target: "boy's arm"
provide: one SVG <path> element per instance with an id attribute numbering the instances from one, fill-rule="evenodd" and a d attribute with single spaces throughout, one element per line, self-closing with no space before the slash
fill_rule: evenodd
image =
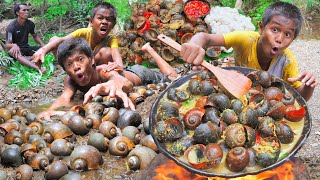
<path id="1" fill-rule="evenodd" d="M 70 77 L 67 75 L 64 80 L 64 88 L 63 92 L 52 104 L 48 109 L 38 114 L 38 118 L 50 119 L 50 116 L 54 114 L 55 114 L 56 111 L 54 110 L 56 109 L 63 106 L 71 106 L 71 100 L 76 91 L 76 89 L 72 84 Z"/>
<path id="2" fill-rule="evenodd" d="M 110 97 L 114 97 L 116 96 L 122 99 L 125 108 L 129 108 L 134 110 L 135 108 L 133 104 L 129 98 L 128 99 L 127 93 L 131 92 L 133 88 L 133 84 L 126 78 L 120 75 L 119 74 L 118 72 L 114 71 L 109 72 L 101 70 L 98 72 L 103 83 L 98 84 L 95 86 L 91 87 L 89 91 L 85 94 L 83 103 L 85 104 L 89 102 L 89 100 L 101 94 L 104 95 L 109 95 Z"/>
<path id="3" fill-rule="evenodd" d="M 53 49 L 58 47 L 64 40 L 67 40 L 73 38 L 73 36 L 72 35 L 68 35 L 64 37 L 59 37 L 55 38 L 47 44 L 42 47 L 34 53 L 33 58 L 35 63 L 40 65 L 44 62 L 44 58 L 47 53 Z"/>
<path id="4" fill-rule="evenodd" d="M 298 77 L 294 78 L 288 78 L 289 83 L 290 82 L 301 81 L 303 84 L 297 88 L 296 89 L 303 98 L 307 101 L 309 101 L 313 93 L 315 88 L 318 84 L 319 82 L 315 76 L 310 72 L 309 71 L 305 71 L 298 75 Z"/>
<path id="5" fill-rule="evenodd" d="M 121 55 L 118 48 L 111 48 L 111 55 L 114 62 L 108 62 L 107 66 L 105 68 L 106 71 L 110 71 L 114 70 L 120 72 L 120 73 L 122 72 L 124 67 L 123 62 L 121 56 Z"/>
<path id="6" fill-rule="evenodd" d="M 32 36 L 35 42 L 39 44 L 39 46 L 40 44 L 42 48 L 44 45 L 45 45 L 38 35 L 35 33 L 36 34 L 32 34 Z"/>
<path id="7" fill-rule="evenodd" d="M 222 34 L 209 34 L 201 32 L 196 34 L 195 34 L 188 43 L 186 43 L 182 44 L 180 55 L 185 62 L 196 65 L 200 65 L 203 61 L 204 55 L 205 57 L 205 52 L 204 47 L 215 46 L 225 46 L 225 43 L 224 38 Z"/>
<path id="8" fill-rule="evenodd" d="M 6 38 L 5 47 L 9 52 L 9 54 L 15 58 L 16 58 L 21 55 L 21 52 L 19 46 L 17 44 L 13 43 L 12 34 L 12 32 L 8 31 L 6 33 L 7 37 Z"/>

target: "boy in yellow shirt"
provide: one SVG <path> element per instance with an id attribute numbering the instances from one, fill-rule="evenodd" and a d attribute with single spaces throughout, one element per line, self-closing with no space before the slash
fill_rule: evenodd
<path id="1" fill-rule="evenodd" d="M 318 80 L 316 78 L 311 72 L 306 71 L 299 74 L 297 61 L 288 48 L 291 43 L 298 35 L 301 29 L 302 21 L 302 17 L 298 8 L 290 3 L 280 2 L 276 2 L 265 9 L 262 17 L 262 21 L 259 25 L 259 32 L 247 31 L 239 31 L 223 34 L 213 34 L 199 33 L 192 37 L 189 43 L 182 44 L 181 55 L 186 62 L 200 65 L 205 54 L 203 47 L 216 46 L 224 46 L 227 48 L 233 47 L 235 60 L 237 66 L 242 66 L 267 71 L 273 75 L 283 79 L 293 87 L 308 101 L 311 97 L 315 88 L 318 84 Z"/>
<path id="2" fill-rule="evenodd" d="M 109 3 L 105 2 L 101 2 L 96 5 L 91 11 L 90 24 L 91 28 L 83 28 L 79 29 L 64 37 L 54 37 L 50 39 L 49 43 L 34 53 L 33 57 L 35 62 L 40 65 L 42 64 L 45 56 L 48 52 L 52 51 L 55 56 L 59 44 L 66 40 L 74 38 L 85 38 L 93 51 L 96 65 L 107 64 L 107 70 L 118 70 L 118 68 L 123 68 L 123 62 L 120 53 L 118 49 L 118 41 L 116 37 L 110 33 L 116 23 L 117 15 L 116 9 Z"/>

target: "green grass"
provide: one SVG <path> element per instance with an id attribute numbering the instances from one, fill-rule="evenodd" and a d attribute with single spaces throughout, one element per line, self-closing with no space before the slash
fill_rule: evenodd
<path id="1" fill-rule="evenodd" d="M 46 67 L 47 71 L 46 73 L 41 75 L 39 72 L 32 68 L 23 65 L 16 61 L 15 62 L 12 66 L 7 67 L 8 72 L 12 75 L 15 77 L 9 81 L 8 87 L 15 88 L 21 90 L 23 89 L 32 88 L 40 86 L 44 87 L 46 85 L 46 81 L 52 76 L 55 70 L 55 68 L 53 64 L 54 58 L 53 54 L 52 53 L 45 55 L 45 61 L 42 66 Z"/>

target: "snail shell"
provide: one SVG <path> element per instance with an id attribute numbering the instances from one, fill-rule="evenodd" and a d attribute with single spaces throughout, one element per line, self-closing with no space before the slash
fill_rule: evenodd
<path id="1" fill-rule="evenodd" d="M 208 160 L 207 164 L 207 168 L 210 168 L 218 166 L 222 160 L 223 156 L 223 152 L 222 148 L 219 145 L 211 143 L 206 146 L 205 155 Z"/>
<path id="2" fill-rule="evenodd" d="M 91 103 L 87 103 L 84 107 L 85 111 L 86 111 L 85 116 L 87 116 L 91 114 L 97 114 L 101 116 L 103 112 L 104 108 L 104 107 L 101 103 L 97 102 L 89 102 Z"/>
<path id="3" fill-rule="evenodd" d="M 202 120 L 203 115 L 205 114 L 205 110 L 202 108 L 197 107 L 190 109 L 184 116 L 184 124 L 187 128 L 192 130 L 196 129 L 201 122 Z"/>
<path id="4" fill-rule="evenodd" d="M 229 125 L 227 128 L 226 128 L 224 133 L 226 145 L 231 148 L 238 147 L 238 146 L 242 146 L 245 144 L 246 140 L 246 136 L 245 129 L 242 124 L 237 123 Z"/>
<path id="5" fill-rule="evenodd" d="M 238 99 L 234 99 L 232 100 L 231 101 L 231 109 L 233 109 L 236 114 L 239 115 L 242 111 L 244 107 L 244 103 L 240 100 Z"/>
<path id="6" fill-rule="evenodd" d="M 27 143 L 34 144 L 32 145 L 36 146 L 37 151 L 39 151 L 43 148 L 47 147 L 47 143 L 37 134 L 33 134 L 35 135 L 30 135 L 28 140 Z"/>
<path id="7" fill-rule="evenodd" d="M 58 139 L 62 139 L 70 137 L 74 135 L 70 128 L 63 124 L 59 123 L 52 123 L 54 124 L 50 124 L 50 126 L 44 131 L 43 138 L 46 142 L 50 143 L 55 140 Z"/>
<path id="8" fill-rule="evenodd" d="M 90 145 L 96 148 L 100 151 L 107 151 L 108 149 L 109 143 L 109 139 L 105 137 L 104 136 L 103 134 L 99 133 L 95 133 L 90 135 L 88 141 L 88 145 Z"/>
<path id="9" fill-rule="evenodd" d="M 0 124 L 5 122 L 6 121 L 11 118 L 12 115 L 11 114 L 10 110 L 6 108 L 0 108 Z"/>
<path id="10" fill-rule="evenodd" d="M 226 159 L 227 166 L 230 170 L 235 172 L 239 172 L 245 169 L 245 168 L 249 163 L 250 158 L 249 155 L 248 151 L 245 148 L 241 147 L 236 147 L 232 149 L 228 152 Z"/>
<path id="11" fill-rule="evenodd" d="M 211 103 L 216 105 L 220 111 L 222 111 L 226 109 L 229 109 L 231 106 L 230 100 L 225 94 L 221 93 L 214 93 L 208 96 L 208 101 L 212 102 Z"/>
<path id="12" fill-rule="evenodd" d="M 72 131 L 74 133 L 77 135 L 86 135 L 90 130 L 93 126 L 92 121 L 87 120 L 82 117 L 83 116 L 77 115 L 72 117 L 71 117 L 69 121 L 68 122 L 68 126 Z"/>
<path id="13" fill-rule="evenodd" d="M 237 123 L 238 122 L 238 118 L 237 115 L 234 110 L 230 109 L 228 109 L 224 110 L 221 114 L 221 119 L 226 123 L 230 125 L 231 124 Z"/>
<path id="14" fill-rule="evenodd" d="M 275 124 L 276 126 L 275 130 L 277 137 L 280 141 L 280 142 L 284 144 L 288 144 L 292 142 L 293 142 L 294 138 L 294 133 L 290 126 L 285 123 L 280 121 Z"/>
<path id="15" fill-rule="evenodd" d="M 117 127 L 121 129 L 125 128 L 127 126 L 134 126 L 136 127 L 140 125 L 141 123 L 142 118 L 140 114 L 136 111 L 130 110 L 126 109 L 128 110 L 125 110 L 123 114 L 121 114 L 119 118 L 117 123 Z"/>
<path id="16" fill-rule="evenodd" d="M 282 91 L 279 88 L 275 87 L 270 87 L 268 88 L 264 91 L 265 97 L 268 101 L 272 100 L 281 101 L 284 95 Z"/>
<path id="17" fill-rule="evenodd" d="M 13 120 L 11 121 L 9 120 L 4 123 L 0 124 L 0 135 L 4 136 L 6 134 L 12 130 L 13 129 L 18 131 L 20 130 L 20 126 L 21 126 L 17 121 Z"/>
<path id="18" fill-rule="evenodd" d="M 16 114 L 17 116 L 21 116 L 26 117 L 28 113 L 29 114 L 31 111 L 29 109 L 25 108 L 21 108 L 17 110 Z"/>
<path id="19" fill-rule="evenodd" d="M 129 126 L 125 127 L 122 131 L 122 135 L 128 137 L 133 142 L 136 144 L 139 144 L 141 139 L 141 138 L 140 132 L 137 127 L 132 126 Z"/>
<path id="20" fill-rule="evenodd" d="M 144 146 L 138 146 L 131 150 L 128 156 L 128 165 L 131 170 L 134 170 L 143 169 L 148 166 L 151 161 L 157 154 L 156 152 L 149 148 Z"/>
<path id="21" fill-rule="evenodd" d="M 32 123 L 33 122 L 37 121 L 37 115 L 33 113 L 28 113 L 25 118 L 26 118 L 26 124 L 28 125 Z"/>
<path id="22" fill-rule="evenodd" d="M 76 105 L 72 107 L 68 110 L 73 111 L 80 115 L 80 116 L 84 116 L 86 111 L 85 110 L 83 106 L 81 105 Z"/>
<path id="23" fill-rule="evenodd" d="M 109 121 L 104 121 L 106 122 L 102 122 L 99 127 L 99 132 L 103 134 L 103 135 L 109 139 L 111 139 L 117 136 L 118 132 L 117 134 L 117 128 L 113 123 Z"/>
<path id="24" fill-rule="evenodd" d="M 52 153 L 53 154 L 59 156 L 67 156 L 71 154 L 74 148 L 74 145 L 66 140 L 64 139 L 57 139 L 55 140 L 51 143 L 50 150 Z"/>
<path id="25" fill-rule="evenodd" d="M 140 144 L 149 148 L 155 151 L 156 152 L 158 152 L 158 150 L 157 146 L 154 141 L 154 140 L 151 135 L 150 133 L 149 135 L 147 135 L 141 139 Z"/>
<path id="26" fill-rule="evenodd" d="M 102 166 L 103 161 L 102 157 L 100 153 L 95 147 L 88 145 L 81 145 L 74 149 L 70 156 L 70 161 L 71 169 L 77 171 L 89 170 L 98 169 L 101 164 Z"/>
<path id="27" fill-rule="evenodd" d="M 39 122 L 33 122 L 27 126 L 30 127 L 33 133 L 38 133 L 36 134 L 42 135 L 42 134 L 44 130 L 42 124 Z"/>
<path id="28" fill-rule="evenodd" d="M 16 170 L 16 179 L 19 180 L 31 180 L 33 176 L 33 171 L 32 167 L 26 164 L 22 164 L 24 165 L 20 165 Z"/>
<path id="29" fill-rule="evenodd" d="M 67 124 L 70 118 L 76 115 L 77 115 L 77 113 L 73 111 L 67 111 L 66 113 L 62 115 L 60 119 L 61 119 L 61 121 L 64 125 L 68 125 Z"/>
<path id="30" fill-rule="evenodd" d="M 34 134 L 33 133 L 31 129 L 32 128 L 27 127 L 25 128 L 20 130 L 20 132 L 22 135 L 23 139 L 23 143 L 27 142 L 30 135 Z"/>
<path id="31" fill-rule="evenodd" d="M 100 124 L 101 124 L 101 116 L 97 114 L 91 114 L 86 117 L 87 121 L 90 121 L 88 122 L 92 121 L 93 127 L 94 129 L 98 129 Z"/>
<path id="32" fill-rule="evenodd" d="M 36 146 L 32 144 L 26 143 L 22 145 L 21 146 L 21 153 L 25 159 L 27 159 L 34 155 L 36 152 L 37 154 Z"/>
<path id="33" fill-rule="evenodd" d="M 131 150 L 135 145 L 128 137 L 124 136 L 118 136 L 110 140 L 109 145 L 109 152 L 111 155 L 122 156 L 126 156 Z"/>
<path id="34" fill-rule="evenodd" d="M 46 170 L 45 178 L 48 179 L 58 179 L 67 174 L 68 172 L 69 171 L 67 166 L 63 161 L 59 160 L 60 161 L 54 161 Z"/>
<path id="35" fill-rule="evenodd" d="M 16 144 L 20 146 L 23 142 L 23 138 L 22 134 L 18 131 L 14 130 L 12 130 L 4 136 L 4 142 L 8 144 Z"/>
<path id="36" fill-rule="evenodd" d="M 167 150 L 172 154 L 176 156 L 182 156 L 188 148 L 192 146 L 194 143 L 194 139 L 192 137 L 188 136 L 184 136 L 184 137 L 177 139 L 179 140 L 174 141 L 170 147 L 166 147 Z"/>
<path id="37" fill-rule="evenodd" d="M 22 163 L 23 165 L 23 160 L 21 155 L 20 152 L 20 148 L 19 146 L 14 144 L 15 145 L 8 145 L 1 153 L 1 163 L 4 165 L 9 165 L 16 166 L 16 167 L 21 165 Z"/>
<path id="38" fill-rule="evenodd" d="M 54 156 L 51 151 L 50 148 L 46 147 L 42 149 L 38 152 L 41 154 L 45 155 L 49 160 L 49 162 L 53 162 L 54 158 Z"/>
<path id="39" fill-rule="evenodd" d="M 70 171 L 68 171 L 70 172 L 59 179 L 62 180 L 80 180 L 81 179 L 81 175 L 77 173 Z"/>
<path id="40" fill-rule="evenodd" d="M 117 122 L 119 118 L 120 117 L 119 112 L 116 108 L 112 107 L 108 107 L 110 108 L 105 108 L 103 114 L 102 122 L 107 121 L 109 121 L 113 123 L 113 124 L 117 124 Z"/>
<path id="41" fill-rule="evenodd" d="M 194 133 L 193 137 L 197 143 L 200 143 L 206 145 L 210 143 L 216 143 L 220 138 L 220 134 L 221 134 L 218 126 L 215 124 L 209 121 L 209 122 L 202 124 L 199 125 L 196 129 Z"/>
<path id="42" fill-rule="evenodd" d="M 45 170 L 49 164 L 49 160 L 45 155 L 37 153 L 38 154 L 35 154 L 28 159 L 27 160 L 27 164 L 31 166 L 33 169 L 38 170 L 38 169 Z"/>

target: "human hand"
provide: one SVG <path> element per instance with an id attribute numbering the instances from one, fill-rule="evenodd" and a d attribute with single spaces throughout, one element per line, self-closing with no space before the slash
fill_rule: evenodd
<path id="1" fill-rule="evenodd" d="M 288 78 L 288 81 L 291 82 L 301 81 L 303 83 L 307 86 L 312 87 L 310 88 L 315 88 L 318 84 L 319 82 L 314 75 L 314 74 L 308 71 L 306 71 L 301 73 L 297 76 L 299 77 L 293 78 Z"/>
<path id="2" fill-rule="evenodd" d="M 109 63 L 105 65 L 104 68 L 104 72 L 109 72 L 113 70 L 120 72 L 123 71 L 123 67 L 119 66 L 117 63 L 113 62 L 107 62 Z"/>
<path id="3" fill-rule="evenodd" d="M 183 43 L 181 49 L 180 54 L 183 60 L 188 63 L 191 64 L 197 65 L 201 65 L 201 64 L 203 61 L 205 54 L 205 50 L 201 47 L 195 44 L 189 43 Z"/>
<path id="4" fill-rule="evenodd" d="M 44 60 L 46 53 L 44 49 L 42 48 L 38 49 L 33 55 L 33 60 L 35 64 L 39 67 L 41 67 L 41 66 L 44 61 Z"/>
<path id="5" fill-rule="evenodd" d="M 85 94 L 83 104 L 87 104 L 90 100 L 98 95 L 108 95 L 111 97 L 118 97 L 122 99 L 123 103 L 125 108 L 129 108 L 133 110 L 135 110 L 135 106 L 134 105 L 125 92 L 123 92 L 122 88 L 123 86 L 121 82 L 116 82 L 113 80 L 109 80 L 109 81 L 104 83 L 98 84 L 95 86 L 91 87 L 89 91 Z"/>
<path id="6" fill-rule="evenodd" d="M 9 50 L 9 54 L 13 56 L 15 58 L 19 58 L 17 57 L 21 56 L 21 52 L 19 46 L 17 44 L 13 44 L 12 48 Z"/>

